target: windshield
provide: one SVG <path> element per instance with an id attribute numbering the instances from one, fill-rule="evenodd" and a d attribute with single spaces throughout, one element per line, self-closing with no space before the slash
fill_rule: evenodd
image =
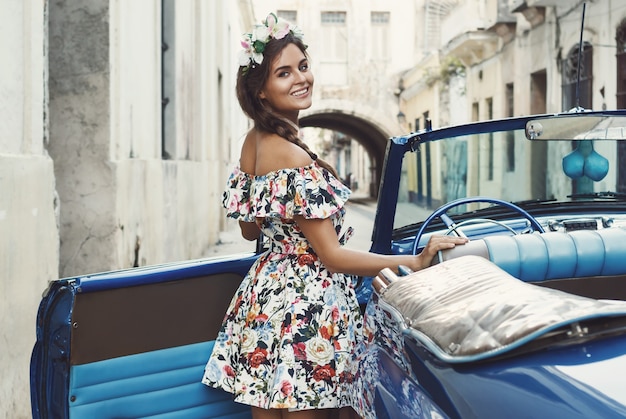
<path id="1" fill-rule="evenodd" d="M 402 173 L 394 229 L 409 225 L 423 220 L 441 205 L 458 198 L 477 196 L 495 198 L 510 202 L 555 200 L 560 201 L 570 201 L 573 194 L 578 194 L 580 199 L 587 199 L 593 193 L 618 191 L 618 142 L 606 140 L 586 140 L 582 141 L 552 140 L 530 141 L 524 129 L 457 136 L 423 143 L 415 151 L 406 153 L 402 165 Z M 456 208 L 450 213 L 460 213 L 489 206 L 485 203 L 477 203 Z"/>

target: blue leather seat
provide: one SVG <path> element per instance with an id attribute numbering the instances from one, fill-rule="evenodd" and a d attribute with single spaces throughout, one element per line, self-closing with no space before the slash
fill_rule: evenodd
<path id="1" fill-rule="evenodd" d="M 596 276 L 621 275 L 626 274 L 626 229 L 620 228 L 610 228 L 599 230 L 581 230 L 568 233 L 552 232 L 540 234 L 519 235 L 513 236 L 494 236 L 485 238 L 484 242 L 487 248 L 489 259 L 508 273 L 524 281 L 539 281 L 557 279 Z"/>
<path id="2" fill-rule="evenodd" d="M 210 388 L 201 383 L 204 366 L 215 342 L 211 341 L 127 356 L 71 367 L 70 378 L 70 418 L 133 418 L 146 417 L 163 419 L 170 418 L 201 419 L 209 417 L 220 417 L 232 419 L 247 419 L 251 417 L 250 407 L 232 401 L 232 395 L 221 390 Z"/>

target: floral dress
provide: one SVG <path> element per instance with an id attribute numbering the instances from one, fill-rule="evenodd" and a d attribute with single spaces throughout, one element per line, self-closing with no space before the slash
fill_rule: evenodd
<path id="1" fill-rule="evenodd" d="M 351 191 L 315 162 L 308 166 L 275 171 L 263 176 L 252 176 L 236 167 L 229 179 L 223 202 L 229 217 L 250 222 L 258 221 L 264 235 L 269 238 L 269 250 L 260 256 L 243 280 L 229 306 L 204 373 L 203 383 L 233 393 L 235 401 L 263 408 L 286 408 L 292 410 L 344 407 L 350 404 L 348 391 L 351 381 L 348 365 L 354 348 L 362 335 L 362 319 L 350 278 L 341 274 L 333 274 L 324 267 L 293 219 L 297 215 L 310 219 L 330 218 L 338 235 L 341 231 L 345 204 Z"/>

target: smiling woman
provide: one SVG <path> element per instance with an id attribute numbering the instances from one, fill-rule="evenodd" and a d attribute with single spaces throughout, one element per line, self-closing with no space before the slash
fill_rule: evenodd
<path id="1" fill-rule="evenodd" d="M 256 124 L 244 141 L 239 164 L 231 175 L 224 199 L 228 215 L 239 220 L 243 236 L 251 241 L 257 239 L 262 232 L 271 239 L 270 248 L 251 269 L 232 299 L 203 378 L 204 383 L 233 393 L 236 401 L 251 405 L 254 418 L 297 416 L 324 417 L 333 409 L 348 406 L 345 369 L 361 328 L 361 316 L 354 292 L 346 276 L 332 274 L 313 251 L 294 219 L 297 215 L 328 220 L 335 242 L 343 220 L 343 206 L 350 192 L 334 175 L 334 169 L 315 155 L 299 138 L 298 112 L 311 106 L 314 80 L 302 35 L 296 28 L 270 14 L 265 22 L 243 38 L 237 87 L 237 95 L 243 110 Z"/>
<path id="2" fill-rule="evenodd" d="M 233 393 L 235 402 L 251 405 L 253 418 L 328 418 L 337 413 L 350 414 L 348 408 L 353 404 L 351 392 L 352 375 L 348 368 L 361 337 L 362 323 L 360 309 L 350 277 L 343 274 L 374 275 L 385 267 L 396 269 L 402 264 L 416 271 L 428 265 L 436 251 L 466 242 L 462 238 L 434 237 L 421 255 L 389 256 L 348 249 L 342 246 L 352 233 L 351 227 L 342 233 L 346 202 L 351 192 L 339 179 L 334 168 L 319 158 L 299 138 L 298 120 L 300 111 L 311 107 L 314 80 L 302 35 L 296 28 L 270 14 L 265 22 L 244 37 L 237 82 L 237 95 L 242 109 L 255 123 L 244 139 L 239 164 L 230 175 L 223 202 L 229 216 L 238 220 L 244 237 L 249 240 L 256 240 L 261 233 L 268 238 L 269 248 L 253 265 L 232 299 L 205 370 L 203 383 Z"/>

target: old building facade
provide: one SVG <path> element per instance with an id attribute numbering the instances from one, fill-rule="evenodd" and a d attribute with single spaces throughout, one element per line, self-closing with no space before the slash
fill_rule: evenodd
<path id="1" fill-rule="evenodd" d="M 240 34 L 254 22 L 250 1 L 100 0 L 74 1 L 3 0 L 0 4 L 0 49 L 8 59 L 0 69 L 0 259 L 0 371 L 0 418 L 30 418 L 29 373 L 30 352 L 34 343 L 37 307 L 48 281 L 63 277 L 201 257 L 209 246 L 213 245 L 225 223 L 220 199 L 228 168 L 238 152 L 237 142 L 249 127 L 233 96 L 237 46 Z"/>
<path id="2" fill-rule="evenodd" d="M 605 0 L 418 0 L 420 17 L 428 29 L 417 33 L 423 54 L 401 77 L 400 107 L 407 116 L 407 130 L 416 131 L 430 126 L 439 127 L 461 123 L 529 114 L 556 113 L 578 107 L 594 110 L 624 108 L 625 62 L 626 5 L 621 2 Z M 559 168 L 560 162 L 552 159 L 546 144 L 528 144 L 524 150 L 490 149 L 487 138 L 482 148 L 468 151 L 468 195 L 489 195 L 491 188 L 499 189 L 514 165 Z M 445 151 L 442 144 L 429 144 L 421 152 L 415 168 L 420 174 L 421 184 L 411 185 L 414 195 L 436 205 L 455 198 L 445 192 Z M 622 161 L 620 177 L 626 176 L 626 152 L 621 150 Z M 541 191 L 536 191 L 535 196 L 542 196 Z M 496 164 L 510 160 L 510 164 Z M 544 189 L 547 185 L 533 185 Z"/>
<path id="3" fill-rule="evenodd" d="M 28 371 L 30 351 L 34 342 L 37 305 L 47 281 L 57 278 L 59 239 L 57 224 L 58 197 L 56 193 L 53 162 L 46 151 L 49 141 L 47 117 L 47 63 L 45 54 L 46 34 L 46 14 L 41 1 L 3 1 L 0 5 L 0 26 L 4 35 L 0 38 L 0 50 L 6 58 L 0 70 L 0 191 L 0 368 L 2 375 L 0 382 L 0 418 L 30 418 L 29 383 Z"/>

